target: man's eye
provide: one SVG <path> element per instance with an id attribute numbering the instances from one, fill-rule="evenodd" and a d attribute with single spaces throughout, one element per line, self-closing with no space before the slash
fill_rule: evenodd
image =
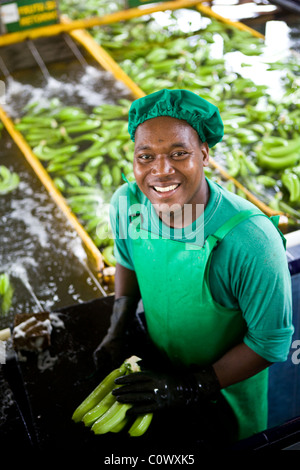
<path id="1" fill-rule="evenodd" d="M 178 152 L 174 152 L 172 155 L 173 158 L 182 158 L 186 156 L 187 154 L 187 152 L 185 151 L 176 151 Z"/>
<path id="2" fill-rule="evenodd" d="M 150 160 L 152 158 L 151 155 L 147 154 L 141 154 L 140 156 L 139 154 L 137 158 L 144 161 Z"/>

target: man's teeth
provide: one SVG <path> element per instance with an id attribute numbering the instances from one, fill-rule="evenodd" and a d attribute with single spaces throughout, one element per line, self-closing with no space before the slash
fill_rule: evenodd
<path id="1" fill-rule="evenodd" d="M 159 192 L 165 192 L 173 190 L 178 187 L 178 184 L 174 184 L 176 185 L 172 185 L 167 187 L 158 187 L 154 186 L 154 189 Z"/>

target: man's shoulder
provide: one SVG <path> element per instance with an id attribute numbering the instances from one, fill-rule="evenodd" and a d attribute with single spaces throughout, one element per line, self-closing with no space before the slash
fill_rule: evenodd
<path id="1" fill-rule="evenodd" d="M 111 199 L 111 205 L 117 210 L 128 212 L 128 208 L 129 208 L 131 204 L 135 204 L 137 203 L 142 204 L 146 206 L 149 202 L 137 185 L 136 182 L 128 182 L 117 188 L 113 195 Z"/>
<path id="2" fill-rule="evenodd" d="M 244 211 L 251 211 L 254 215 L 250 216 L 244 220 L 230 232 L 230 236 L 226 237 L 228 242 L 241 244 L 253 247 L 257 242 L 264 243 L 271 240 L 276 240 L 282 242 L 278 231 L 271 219 L 264 214 L 260 209 L 251 202 L 229 191 L 214 182 L 213 185 L 217 185 L 217 191 L 219 191 L 221 196 L 219 205 L 215 213 L 215 216 L 218 220 L 218 224 L 223 225 L 227 220 Z"/>
<path id="3" fill-rule="evenodd" d="M 128 183 L 124 183 L 123 185 L 119 186 L 113 194 L 111 200 L 111 202 L 113 205 L 118 204 L 120 197 L 128 197 Z"/>

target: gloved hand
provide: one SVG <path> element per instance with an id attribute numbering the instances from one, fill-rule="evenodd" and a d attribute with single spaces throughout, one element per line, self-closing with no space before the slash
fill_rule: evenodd
<path id="1" fill-rule="evenodd" d="M 134 406 L 128 410 L 128 414 L 141 414 L 169 408 L 181 408 L 187 406 L 193 406 L 206 401 L 213 401 L 217 396 L 220 390 L 220 385 L 212 367 L 208 367 L 201 370 L 184 374 L 168 373 L 159 373 L 150 371 L 138 372 L 123 376 L 115 380 L 115 384 L 123 386 L 114 389 L 112 393 L 116 396 L 117 400 L 122 403 L 130 403 Z"/>
<path id="2" fill-rule="evenodd" d="M 119 367 L 126 357 L 125 344 L 126 346 L 126 330 L 130 321 L 134 316 L 136 310 L 137 302 L 136 300 L 130 297 L 123 296 L 114 301 L 113 310 L 110 321 L 110 325 L 106 335 L 93 354 L 94 361 L 97 368 L 101 367 L 105 363 L 107 368 L 112 368 Z"/>

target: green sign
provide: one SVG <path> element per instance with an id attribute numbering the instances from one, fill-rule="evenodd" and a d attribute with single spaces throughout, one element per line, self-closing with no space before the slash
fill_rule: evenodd
<path id="1" fill-rule="evenodd" d="M 56 1 L 54 0 L 39 1 L 35 0 L 15 0 L 17 1 L 1 2 L 0 10 L 1 28 L 2 33 L 8 33 L 54 24 L 58 22 L 58 11 Z"/>

